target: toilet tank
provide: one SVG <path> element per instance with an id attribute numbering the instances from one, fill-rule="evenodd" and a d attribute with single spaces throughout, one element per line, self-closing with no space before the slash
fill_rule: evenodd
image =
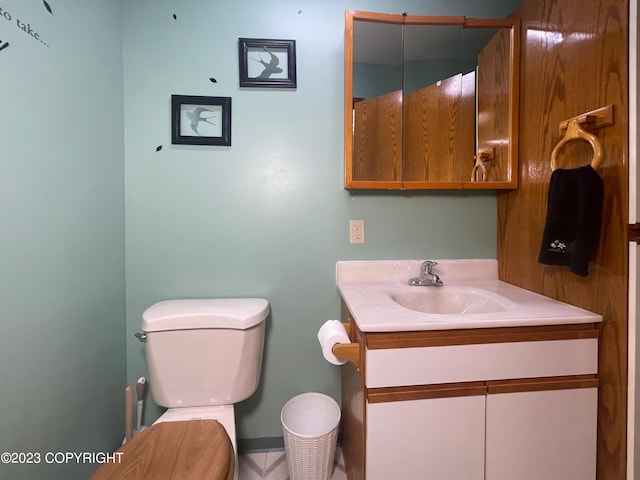
<path id="1" fill-rule="evenodd" d="M 251 396 L 258 387 L 261 368 L 266 316 L 269 312 L 269 304 L 265 299 L 247 298 L 243 299 L 194 299 L 172 300 L 156 303 L 144 311 L 142 318 L 142 328 L 146 335 L 145 351 L 149 372 L 149 384 L 154 401 L 159 405 L 170 408 L 224 405 L 234 404 Z"/>

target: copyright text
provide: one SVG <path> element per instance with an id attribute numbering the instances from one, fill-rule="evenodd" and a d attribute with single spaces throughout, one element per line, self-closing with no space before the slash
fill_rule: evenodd
<path id="1" fill-rule="evenodd" d="M 121 463 L 123 456 L 123 452 L 47 452 L 43 453 L 39 452 L 4 452 L 0 454 L 0 462 L 3 464 L 38 464 L 42 463 L 49 464 L 67 464 L 71 463 L 80 464 L 86 464 Z"/>

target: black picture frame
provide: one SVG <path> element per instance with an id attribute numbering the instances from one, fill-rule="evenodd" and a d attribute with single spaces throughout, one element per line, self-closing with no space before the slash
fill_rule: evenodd
<path id="1" fill-rule="evenodd" d="M 231 97 L 190 96 L 186 95 L 172 95 L 171 99 L 172 133 L 172 144 L 200 145 L 231 146 Z"/>
<path id="2" fill-rule="evenodd" d="M 239 87 L 262 87 L 297 88 L 296 67 L 296 40 L 259 39 L 249 38 L 239 38 Z"/>

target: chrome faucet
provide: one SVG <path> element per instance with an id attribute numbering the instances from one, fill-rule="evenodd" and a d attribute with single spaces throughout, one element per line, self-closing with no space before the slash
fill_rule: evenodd
<path id="1" fill-rule="evenodd" d="M 416 286 L 442 286 L 443 283 L 437 274 L 432 273 L 432 268 L 437 265 L 437 262 L 427 260 L 421 265 L 421 269 L 420 276 L 409 280 L 409 285 Z"/>

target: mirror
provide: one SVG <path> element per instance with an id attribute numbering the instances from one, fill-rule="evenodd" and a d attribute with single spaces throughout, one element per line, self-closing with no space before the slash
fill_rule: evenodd
<path id="1" fill-rule="evenodd" d="M 347 11 L 345 25 L 345 188 L 415 189 L 444 188 L 517 188 L 517 100 L 518 96 L 517 23 L 509 19 L 470 19 L 463 17 L 432 17 Z"/>

